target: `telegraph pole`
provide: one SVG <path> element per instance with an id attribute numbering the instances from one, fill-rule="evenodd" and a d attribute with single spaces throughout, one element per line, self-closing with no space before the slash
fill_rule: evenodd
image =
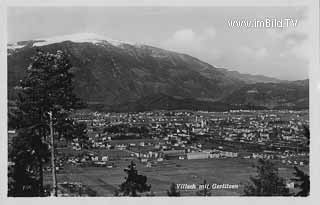
<path id="1" fill-rule="evenodd" d="M 52 171 L 53 187 L 53 193 L 57 198 L 57 187 L 56 170 L 55 161 L 54 144 L 54 135 L 53 128 L 52 111 L 48 112 L 50 121 L 49 123 L 50 129 L 51 146 L 51 159 Z"/>

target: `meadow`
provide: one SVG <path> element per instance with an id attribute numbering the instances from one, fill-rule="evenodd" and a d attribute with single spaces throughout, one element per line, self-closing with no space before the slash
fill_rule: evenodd
<path id="1" fill-rule="evenodd" d="M 182 184 L 193 184 L 200 185 L 205 179 L 207 184 L 238 184 L 240 189 L 229 189 L 211 190 L 212 196 L 235 196 L 243 194 L 243 185 L 249 181 L 250 176 L 256 176 L 256 169 L 252 166 L 257 160 L 247 159 L 229 159 L 209 159 L 187 160 L 171 160 L 159 162 L 151 167 L 146 167 L 146 164 L 136 161 L 138 172 L 146 176 L 148 180 L 147 183 L 152 185 L 151 189 L 156 196 L 167 196 L 166 192 L 169 188 L 171 183 Z M 98 196 L 113 196 L 114 192 L 125 179 L 126 174 L 124 170 L 131 162 L 128 160 L 115 161 L 116 166 L 112 168 L 92 167 L 80 167 L 68 165 L 61 171 L 57 174 L 58 182 L 62 182 L 66 181 L 71 182 L 80 182 L 86 185 L 93 190 L 96 191 Z M 283 178 L 288 179 L 292 178 L 293 167 L 283 166 L 279 167 L 279 173 Z M 181 191 L 181 196 L 193 196 L 197 190 Z M 46 183 L 51 183 L 51 177 L 49 173 L 45 176 Z M 307 170 L 309 168 L 304 166 L 303 170 Z"/>

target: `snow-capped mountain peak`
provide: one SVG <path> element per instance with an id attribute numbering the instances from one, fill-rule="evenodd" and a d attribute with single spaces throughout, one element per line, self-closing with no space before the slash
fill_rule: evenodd
<path id="1" fill-rule="evenodd" d="M 72 34 L 66 35 L 56 36 L 48 38 L 44 38 L 36 39 L 36 41 L 40 41 L 35 43 L 34 42 L 33 46 L 43 46 L 51 44 L 56 43 L 67 41 L 69 41 L 81 43 L 87 42 L 96 44 L 99 43 L 106 41 L 110 43 L 115 46 L 118 46 L 122 44 L 132 44 L 132 43 L 121 41 L 111 39 L 102 35 L 100 35 L 93 33 L 75 33 L 77 34 Z"/>
<path id="2" fill-rule="evenodd" d="M 100 35 L 93 33 L 77 33 L 73 34 L 64 35 L 49 37 L 43 38 L 39 38 L 28 41 L 12 43 L 13 44 L 8 44 L 7 47 L 9 50 L 13 50 L 19 49 L 25 47 L 28 43 L 26 42 L 32 42 L 32 46 L 40 47 L 56 43 L 60 43 L 62 42 L 69 41 L 77 43 L 85 43 L 102 44 L 106 43 L 106 42 L 114 46 L 120 46 L 124 44 L 128 44 L 136 46 L 139 46 L 139 44 L 116 40 L 107 37 L 102 35 Z"/>

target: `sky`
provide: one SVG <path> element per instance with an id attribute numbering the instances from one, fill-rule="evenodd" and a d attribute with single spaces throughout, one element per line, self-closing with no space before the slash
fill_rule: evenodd
<path id="1" fill-rule="evenodd" d="M 43 38 L 76 33 L 95 33 L 113 39 L 136 43 L 142 43 L 191 55 L 214 66 L 251 74 L 259 74 L 286 80 L 299 80 L 308 78 L 309 54 L 310 42 L 308 33 L 310 21 L 306 7 L 9 7 L 7 13 L 7 35 L 8 43 L 13 43 L 19 41 Z M 231 20 L 264 20 L 269 19 L 284 20 L 286 17 L 298 21 L 295 27 L 292 23 L 286 28 L 262 28 L 232 27 L 227 22 Z"/>

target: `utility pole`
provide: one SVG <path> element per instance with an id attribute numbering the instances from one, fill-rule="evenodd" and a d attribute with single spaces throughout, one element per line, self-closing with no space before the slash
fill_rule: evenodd
<path id="1" fill-rule="evenodd" d="M 48 112 L 50 121 L 49 123 L 50 129 L 51 146 L 51 157 L 52 171 L 53 187 L 53 193 L 57 198 L 57 187 L 56 170 L 55 161 L 54 144 L 54 135 L 53 128 L 52 111 Z"/>

